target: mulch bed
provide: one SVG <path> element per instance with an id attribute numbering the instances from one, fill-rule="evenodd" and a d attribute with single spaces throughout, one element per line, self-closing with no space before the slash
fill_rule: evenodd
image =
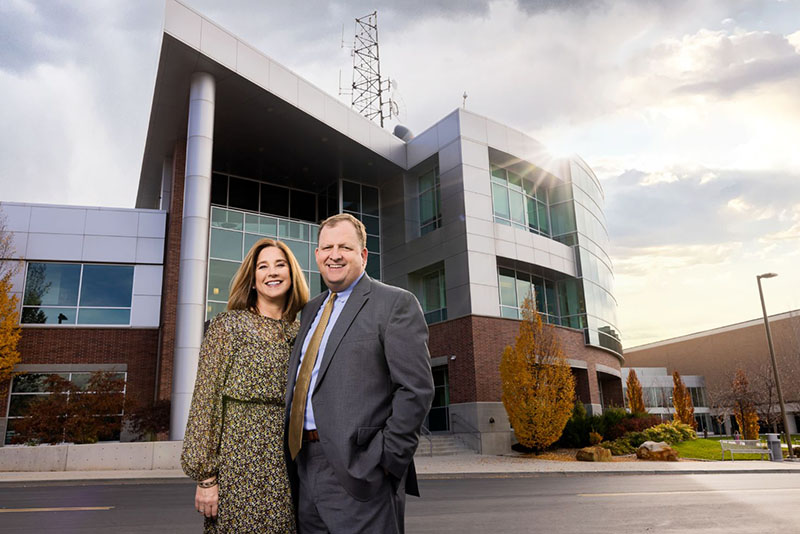
<path id="1" fill-rule="evenodd" d="M 551 451 L 547 451 L 540 453 L 526 453 L 521 455 L 521 457 L 529 458 L 539 460 L 566 461 L 577 462 L 576 456 L 578 449 L 565 449 L 555 449 Z M 612 462 L 636 462 L 643 461 L 636 458 L 636 454 L 628 454 L 630 455 L 618 456 L 612 456 Z"/>

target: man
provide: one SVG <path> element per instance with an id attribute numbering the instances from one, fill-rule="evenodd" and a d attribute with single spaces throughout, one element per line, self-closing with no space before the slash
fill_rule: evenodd
<path id="1" fill-rule="evenodd" d="M 418 432 L 432 402 L 433 386 L 427 342 L 427 327 L 419 304 L 412 293 L 374 281 L 364 271 L 367 263 L 366 234 L 363 224 L 349 214 L 337 214 L 320 224 L 316 262 L 328 290 L 308 303 L 303 311 L 300 329 L 289 364 L 287 395 L 287 441 L 297 502 L 300 533 L 402 533 L 405 493 L 419 496 L 412 459 L 418 443 Z"/>

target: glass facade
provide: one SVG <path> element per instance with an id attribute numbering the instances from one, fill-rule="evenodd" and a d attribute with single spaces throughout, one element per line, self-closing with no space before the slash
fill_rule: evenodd
<path id="1" fill-rule="evenodd" d="M 92 372 L 60 372 L 58 373 L 27 373 L 19 375 L 13 378 L 9 396 L 8 423 L 4 440 L 5 445 L 10 444 L 15 432 L 16 421 L 26 416 L 29 404 L 38 398 L 52 394 L 47 389 L 47 378 L 54 374 L 73 383 L 81 393 L 92 393 L 87 388 Z M 124 399 L 127 373 L 113 373 L 112 379 L 119 380 L 123 383 L 122 395 Z M 120 418 L 120 429 L 123 412 L 116 414 L 105 414 Z M 115 436 L 111 436 L 112 440 L 119 440 L 119 431 Z M 66 392 L 68 403 L 71 393 Z"/>
<path id="2" fill-rule="evenodd" d="M 439 172 L 437 167 L 419 177 L 418 184 L 420 228 L 420 235 L 424 235 L 429 232 L 441 227 L 441 197 Z"/>
<path id="3" fill-rule="evenodd" d="M 494 222 L 527 230 L 556 240 L 575 249 L 578 278 L 551 281 L 552 306 L 547 298 L 547 308 L 538 295 L 548 293 L 547 285 L 537 291 L 537 309 L 547 316 L 546 321 L 584 330 L 587 343 L 621 354 L 622 348 L 616 322 L 617 303 L 613 296 L 614 280 L 611 261 L 607 251 L 609 247 L 605 218 L 602 209 L 604 198 L 600 183 L 588 167 L 579 160 L 570 160 L 570 177 L 567 182 L 557 183 L 540 170 L 533 178 L 491 165 L 491 181 Z M 501 316 L 518 318 L 522 297 L 516 285 L 520 283 L 534 285 L 535 276 L 526 282 L 518 282 L 518 274 L 500 276 Z"/>
<path id="4" fill-rule="evenodd" d="M 604 198 L 600 182 L 582 161 L 574 159 L 570 161 L 571 182 L 563 187 L 571 186 L 571 191 L 564 191 L 563 196 L 568 198 L 571 192 L 572 202 L 565 202 L 573 207 L 575 232 L 568 232 L 572 225 L 569 220 L 555 238 L 567 244 L 577 245 L 577 257 L 580 276 L 583 282 L 584 298 L 586 310 L 586 334 L 588 343 L 622 354 L 622 347 L 616 317 L 617 304 L 613 294 L 614 279 L 611 260 L 608 254 L 609 244 L 605 218 L 602 209 Z M 563 207 L 564 213 L 568 212 L 569 208 Z"/>
<path id="5" fill-rule="evenodd" d="M 642 387 L 643 398 L 646 408 L 662 408 L 673 409 L 672 399 L 674 388 L 668 386 Z M 693 407 L 698 408 L 709 408 L 707 400 L 705 387 L 687 387 L 692 398 Z M 627 388 L 623 386 L 623 394 L 626 406 L 628 408 Z"/>
<path id="6" fill-rule="evenodd" d="M 506 268 L 498 268 L 498 275 L 501 316 L 511 318 L 518 319 L 522 317 L 521 310 L 526 298 L 535 298 L 535 307 L 544 322 L 558 325 L 562 324 L 558 306 L 558 291 L 556 282 L 539 276 Z"/>
<path id="7" fill-rule="evenodd" d="M 491 173 L 493 207 L 494 221 L 498 223 L 513 226 L 550 237 L 551 224 L 548 207 L 548 189 L 539 183 L 503 168 L 492 166 Z"/>
<path id="8" fill-rule="evenodd" d="M 318 221 L 317 212 L 317 194 L 310 192 L 258 181 L 250 179 L 214 172 L 212 178 L 211 204 L 215 205 L 295 219 L 313 222 Z"/>
<path id="9" fill-rule="evenodd" d="M 22 324 L 71 325 L 130 325 L 134 267 L 129 265 L 28 262 L 27 267 L 21 319 Z"/>

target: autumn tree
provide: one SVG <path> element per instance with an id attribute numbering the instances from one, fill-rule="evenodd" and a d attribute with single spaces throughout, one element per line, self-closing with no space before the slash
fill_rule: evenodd
<path id="1" fill-rule="evenodd" d="M 19 262 L 12 257 L 14 252 L 11 233 L 7 231 L 4 217 L 0 212 L 0 384 L 6 383 L 13 375 L 14 366 L 20 361 L 21 357 L 17 347 L 21 332 L 19 327 L 18 306 L 18 297 L 12 293 L 12 277 L 19 267 Z"/>
<path id="2" fill-rule="evenodd" d="M 755 393 L 751 390 L 749 381 L 746 374 L 742 369 L 738 369 L 732 382 L 730 392 L 734 416 L 739 427 L 743 434 L 744 439 L 758 439 L 759 435 L 758 418 L 756 407 L 758 401 Z"/>
<path id="3" fill-rule="evenodd" d="M 694 408 L 691 396 L 678 371 L 673 371 L 673 397 L 672 401 L 675 409 L 675 418 L 680 422 L 689 425 L 694 431 L 696 428 L 696 422 L 694 416 Z"/>
<path id="4" fill-rule="evenodd" d="M 626 382 L 627 395 L 630 412 L 634 414 L 641 413 L 647 413 L 643 398 L 643 392 L 641 384 L 634 369 L 630 369 Z"/>
<path id="5" fill-rule="evenodd" d="M 515 345 L 505 347 L 500 364 L 500 372 L 502 384 L 502 400 L 517 439 L 524 447 L 542 450 L 559 439 L 572 412 L 575 393 L 574 379 L 554 327 L 544 324 L 531 298 L 526 298 L 522 308 L 523 319 L 520 323 Z"/>
<path id="6" fill-rule="evenodd" d="M 123 397 L 124 382 L 113 373 L 101 371 L 93 372 L 84 388 L 56 374 L 48 376 L 45 381 L 45 388 L 48 394 L 39 396 L 27 406 L 25 417 L 17 420 L 13 442 L 18 443 L 94 443 L 102 439 L 110 439 L 121 429 L 121 421 L 119 415 L 123 410 Z"/>

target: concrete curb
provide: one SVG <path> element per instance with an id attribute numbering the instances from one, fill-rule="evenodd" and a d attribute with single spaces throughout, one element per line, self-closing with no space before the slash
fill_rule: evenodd
<path id="1" fill-rule="evenodd" d="M 581 476 L 637 476 L 660 475 L 698 475 L 713 474 L 717 475 L 734 474 L 795 474 L 800 475 L 800 471 L 796 469 L 775 469 L 765 470 L 742 469 L 740 470 L 675 470 L 671 471 L 657 470 L 615 471 L 550 471 L 528 472 L 476 472 L 454 473 L 433 473 L 419 474 L 417 479 L 427 480 L 476 479 L 530 478 L 564 477 Z"/>

